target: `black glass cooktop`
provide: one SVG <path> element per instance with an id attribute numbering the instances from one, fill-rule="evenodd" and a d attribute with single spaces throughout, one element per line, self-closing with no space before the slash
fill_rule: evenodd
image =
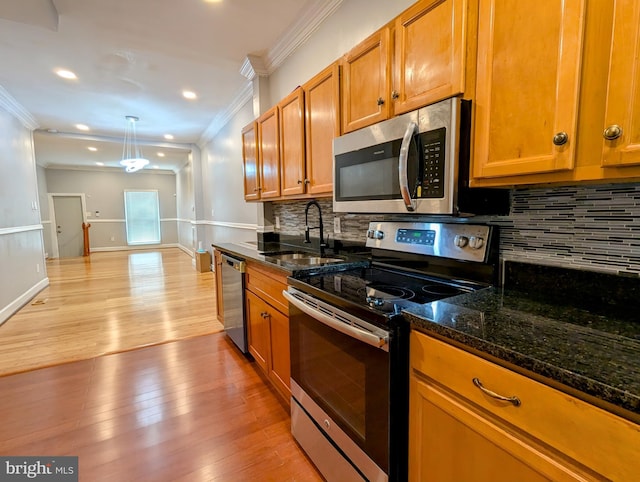
<path id="1" fill-rule="evenodd" d="M 455 281 L 425 276 L 416 276 L 406 273 L 378 267 L 369 267 L 300 277 L 299 281 L 345 303 L 368 308 L 382 314 L 399 314 L 402 309 L 418 304 L 423 304 L 475 290 L 485 286 L 463 281 Z"/>

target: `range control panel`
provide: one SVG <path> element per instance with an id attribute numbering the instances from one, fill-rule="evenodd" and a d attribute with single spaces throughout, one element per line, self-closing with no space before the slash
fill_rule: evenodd
<path id="1" fill-rule="evenodd" d="M 372 222 L 368 227 L 366 245 L 370 247 L 462 260 L 470 261 L 485 262 L 488 254 L 489 238 L 491 234 L 491 226 L 485 225 L 454 223 Z"/>

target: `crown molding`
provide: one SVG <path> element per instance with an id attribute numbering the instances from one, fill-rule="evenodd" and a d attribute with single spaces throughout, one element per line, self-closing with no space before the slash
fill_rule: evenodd
<path id="1" fill-rule="evenodd" d="M 23 126 L 32 131 L 40 127 L 34 117 L 14 98 L 0 85 L 0 107 L 1 107 L 21 122 Z"/>
<path id="2" fill-rule="evenodd" d="M 279 67 L 284 61 L 289 56 L 296 50 L 313 34 L 326 18 L 335 12 L 344 0 L 318 0 L 301 14 L 298 20 L 279 40 L 274 47 L 270 49 L 263 60 L 264 64 L 269 75 Z"/>
<path id="3" fill-rule="evenodd" d="M 222 112 L 217 115 L 202 134 L 197 144 L 200 149 L 204 149 L 207 143 L 209 143 L 215 136 L 233 117 L 245 104 L 253 99 L 253 89 L 252 82 L 248 81 L 243 88 L 233 100 L 231 104 Z"/>
<path id="4" fill-rule="evenodd" d="M 334 13 L 344 0 L 316 0 L 306 11 L 302 13 L 292 28 L 281 37 L 273 48 L 263 57 L 250 54 L 245 58 L 239 72 L 250 81 L 258 75 L 265 76 L 271 75 L 284 61 L 289 56 L 306 41 L 327 17 Z M 239 93 L 226 110 L 215 117 L 199 139 L 198 146 L 202 149 L 247 102 L 253 98 L 253 85 L 249 82 Z"/>

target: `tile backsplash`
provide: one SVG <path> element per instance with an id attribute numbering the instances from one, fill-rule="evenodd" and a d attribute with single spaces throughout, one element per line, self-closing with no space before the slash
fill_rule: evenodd
<path id="1" fill-rule="evenodd" d="M 517 189 L 512 191 L 511 213 L 507 216 L 467 218 L 469 222 L 479 222 L 500 225 L 500 252 L 504 259 L 531 262 L 547 265 L 635 275 L 640 274 L 640 184 L 618 184 Z M 318 199 L 322 209 L 325 231 L 331 238 L 352 241 L 364 241 L 363 235 L 370 221 L 383 219 L 383 215 L 360 215 L 333 213 L 331 199 Z M 281 233 L 304 236 L 304 213 L 306 201 L 284 202 L 273 204 L 273 215 L 279 217 Z M 337 234 L 332 230 L 335 216 L 340 216 L 341 233 Z M 317 209 L 313 208 L 309 213 L 310 225 L 317 225 Z M 422 219 L 414 216 L 410 220 Z"/>

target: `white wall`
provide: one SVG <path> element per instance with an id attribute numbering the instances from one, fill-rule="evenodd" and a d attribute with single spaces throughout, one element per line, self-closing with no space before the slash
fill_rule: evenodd
<path id="1" fill-rule="evenodd" d="M 284 62 L 269 78 L 270 99 L 275 104 L 298 86 L 302 84 L 346 53 L 353 47 L 391 20 L 415 2 L 415 0 L 344 0 L 336 11 L 324 21 L 308 40 L 291 55 Z"/>
<path id="2" fill-rule="evenodd" d="M 92 225 L 89 231 L 91 251 L 98 251 L 129 249 L 126 238 L 124 203 L 124 190 L 158 190 L 161 224 L 161 245 L 176 245 L 178 241 L 176 222 L 176 176 L 170 172 L 155 172 L 151 170 L 144 170 L 133 173 L 127 173 L 122 170 L 114 170 L 46 169 L 46 185 L 49 193 L 85 193 L 87 216 L 86 221 Z M 44 227 L 50 230 L 53 236 L 53 228 L 50 224 Z"/>
<path id="3" fill-rule="evenodd" d="M 194 178 L 203 185 L 203 218 L 198 218 L 197 225 L 206 228 L 198 231 L 198 238 L 208 251 L 212 242 L 219 242 L 256 240 L 256 230 L 263 216 L 263 203 L 248 203 L 244 201 L 241 134 L 242 128 L 254 119 L 252 102 L 248 101 L 213 139 L 201 148 L 201 173 Z M 298 50 L 288 57 L 285 61 L 268 79 L 269 97 L 274 105 L 297 86 L 305 82 L 408 7 L 415 0 L 345 0 L 341 5 L 313 34 Z M 190 174 L 180 172 L 178 184 Z"/>
<path id="4" fill-rule="evenodd" d="M 205 228 L 203 242 L 205 249 L 210 250 L 211 243 L 251 241 L 256 239 L 258 212 L 261 207 L 261 203 L 245 203 L 244 198 L 244 186 L 241 133 L 242 128 L 253 120 L 252 102 L 248 101 L 224 128 L 203 148 L 201 153 L 204 209 Z"/>
<path id="5" fill-rule="evenodd" d="M 195 223 L 195 198 L 193 186 L 193 161 L 190 155 L 189 161 L 176 175 L 176 198 L 178 242 L 179 246 L 186 251 L 193 252 L 197 246 L 194 246 L 195 236 L 194 237 Z"/>
<path id="6" fill-rule="evenodd" d="M 41 290 L 48 285 L 44 254 L 42 227 L 40 218 L 36 169 L 31 131 L 0 107 L 0 324 L 4 321 Z"/>

